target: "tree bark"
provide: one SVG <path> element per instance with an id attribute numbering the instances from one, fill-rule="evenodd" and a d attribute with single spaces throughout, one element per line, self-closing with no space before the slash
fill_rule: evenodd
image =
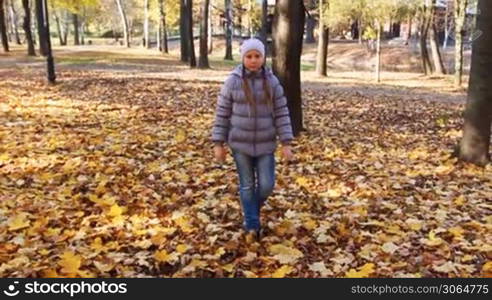
<path id="1" fill-rule="evenodd" d="M 38 24 L 39 47 L 40 53 L 43 57 L 48 55 L 48 48 L 47 41 L 48 37 L 46 35 L 46 31 L 43 12 L 43 0 L 35 0 L 36 6 L 37 26 Z"/>
<path id="2" fill-rule="evenodd" d="M 209 0 L 202 0 L 202 17 L 200 29 L 200 54 L 198 67 L 204 69 L 210 68 L 209 64 L 208 55 L 208 41 L 209 9 Z"/>
<path id="3" fill-rule="evenodd" d="M 226 47 L 225 60 L 233 60 L 232 49 L 232 34 L 233 36 L 232 27 L 232 0 L 225 0 L 225 5 L 226 25 Z"/>
<path id="4" fill-rule="evenodd" d="M 125 42 L 125 46 L 129 48 L 130 46 L 130 37 L 128 20 L 123 5 L 122 0 L 115 0 L 116 3 L 121 17 L 123 29 L 124 38 Z"/>
<path id="5" fill-rule="evenodd" d="M 72 14 L 73 25 L 74 29 L 74 45 L 80 45 L 79 30 L 79 19 L 78 15 L 74 13 L 75 14 Z"/>
<path id="6" fill-rule="evenodd" d="M 437 34 L 437 30 L 435 22 L 436 21 L 435 14 L 435 8 L 436 0 L 432 0 L 431 5 L 431 12 L 430 35 L 430 42 L 432 55 L 434 66 L 434 73 L 440 75 L 446 74 L 446 70 L 443 61 L 441 53 Z"/>
<path id="7" fill-rule="evenodd" d="M 85 45 L 85 28 L 86 24 L 85 17 L 85 12 L 84 14 L 80 19 L 80 31 L 79 29 L 80 39 L 81 45 Z M 85 8 L 84 9 L 85 11 Z"/>
<path id="8" fill-rule="evenodd" d="M 280 82 L 284 88 L 290 114 L 293 132 L 297 137 L 303 128 L 301 91 L 300 70 L 300 58 L 302 51 L 303 36 L 305 20 L 304 6 L 302 0 L 277 0 L 275 8 L 275 15 L 273 27 L 273 69 Z"/>
<path id="9" fill-rule="evenodd" d="M 196 59 L 194 46 L 194 42 L 193 21 L 193 0 L 186 0 L 187 16 L 187 24 L 188 46 L 190 58 L 189 64 L 191 68 L 196 67 L 197 64 Z"/>
<path id="10" fill-rule="evenodd" d="M 209 9 L 208 28 L 208 52 L 210 55 L 213 51 L 213 22 L 212 24 L 213 8 L 212 1 L 209 1 Z"/>
<path id="11" fill-rule="evenodd" d="M 265 53 L 268 53 L 267 48 L 268 43 L 267 42 L 267 29 L 268 23 L 267 25 L 268 9 L 268 0 L 263 0 L 262 3 L 262 24 L 260 38 L 263 42 L 265 46 Z"/>
<path id="12" fill-rule="evenodd" d="M 406 38 L 405 45 L 409 45 L 412 35 L 412 28 L 413 16 L 409 16 L 408 19 L 408 23 L 407 34 Z"/>
<path id="13" fill-rule="evenodd" d="M 253 23 L 252 19 L 253 7 L 253 0 L 248 0 L 248 34 L 249 38 L 253 38 Z"/>
<path id="14" fill-rule="evenodd" d="M 66 41 L 63 38 L 64 36 L 60 20 L 59 16 L 56 12 L 53 2 L 51 2 L 51 9 L 52 9 L 56 24 L 57 28 L 58 38 L 59 36 L 59 41 L 61 46 L 65 46 L 66 45 Z"/>
<path id="15" fill-rule="evenodd" d="M 422 65 L 423 71 L 425 75 L 430 75 L 433 71 L 431 62 L 427 45 L 428 35 L 430 25 L 430 21 L 429 8 L 426 6 L 424 6 L 422 15 L 421 19 L 420 30 L 420 45 Z"/>
<path id="16" fill-rule="evenodd" d="M 360 16 L 360 18 L 358 20 L 359 33 L 359 37 L 358 41 L 361 46 L 363 42 L 363 36 L 364 32 L 363 27 L 363 23 L 362 16 Z"/>
<path id="17" fill-rule="evenodd" d="M 376 22 L 378 28 L 377 29 L 377 37 L 376 56 L 376 81 L 378 84 L 381 80 L 381 39 L 382 31 L 384 30 L 382 25 L 378 22 Z"/>
<path id="18" fill-rule="evenodd" d="M 187 10 L 186 6 L 187 4 L 187 0 L 181 0 L 180 3 L 180 37 L 181 57 L 181 61 L 184 62 L 189 62 L 190 60 L 189 46 L 188 35 L 187 24 L 188 26 L 187 17 Z"/>
<path id="19" fill-rule="evenodd" d="M 445 19 L 444 29 L 445 33 L 444 33 L 445 35 L 443 43 L 443 49 L 446 49 L 448 45 L 449 37 L 449 3 L 450 2 L 446 1 Z"/>
<path id="20" fill-rule="evenodd" d="M 34 56 L 36 55 L 31 29 L 31 10 L 29 4 L 29 0 L 22 0 L 23 7 L 25 15 L 24 17 L 23 28 L 25 33 L 27 45 L 28 47 L 28 56 Z"/>
<path id="21" fill-rule="evenodd" d="M 9 3 L 10 4 L 9 9 L 11 17 L 13 27 L 15 38 L 17 44 L 20 45 L 22 44 L 21 41 L 18 28 L 18 17 L 17 13 L 15 9 L 13 0 L 10 0 Z"/>
<path id="22" fill-rule="evenodd" d="M 167 36 L 166 19 L 165 21 L 166 16 L 165 9 L 164 0 L 159 0 L 160 21 L 160 25 L 162 34 L 162 39 L 160 51 L 164 53 L 169 53 L 167 38 Z"/>
<path id="23" fill-rule="evenodd" d="M 43 27 L 45 31 L 44 36 L 46 37 L 47 57 L 47 78 L 49 83 L 51 84 L 55 84 L 56 77 L 54 63 L 54 59 L 52 53 L 51 40 L 50 33 L 49 18 L 48 5 L 47 0 L 41 0 L 42 4 L 43 20 L 44 20 Z"/>
<path id="24" fill-rule="evenodd" d="M 5 18 L 4 5 L 4 1 L 2 0 L 0 0 L 0 34 L 2 42 L 2 45 L 5 52 L 9 52 L 9 46 Z"/>
<path id="25" fill-rule="evenodd" d="M 489 71 L 492 70 L 492 31 L 492 2 L 488 0 L 479 0 L 478 5 L 480 13 L 477 17 L 477 29 L 484 33 L 480 38 L 474 41 L 472 57 L 470 81 L 463 133 L 463 137 L 459 146 L 459 158 L 464 161 L 470 162 L 479 165 L 485 165 L 490 162 L 490 155 L 489 151 L 490 145 L 492 110 L 492 73 Z"/>
<path id="26" fill-rule="evenodd" d="M 319 30 L 318 47 L 317 56 L 316 71 L 318 75 L 323 77 L 327 76 L 327 60 L 329 40 L 329 28 L 325 24 L 323 17 L 324 5 L 324 0 L 319 0 L 319 27 L 318 32 Z"/>
<path id="27" fill-rule="evenodd" d="M 144 0 L 144 28 L 143 47 L 150 49 L 149 36 L 149 0 Z"/>
<path id="28" fill-rule="evenodd" d="M 310 44 L 315 43 L 316 41 L 314 35 L 314 30 L 316 25 L 316 21 L 313 16 L 309 14 L 306 20 L 306 32 L 305 43 Z M 315 6 L 315 0 L 310 0 L 309 3 L 309 9 L 314 8 Z M 323 0 L 318 0 L 321 1 Z"/>
<path id="29" fill-rule="evenodd" d="M 455 71 L 454 82 L 455 86 L 462 86 L 463 64 L 463 45 L 464 25 L 466 17 L 466 11 L 468 0 L 455 0 L 454 5 L 455 13 L 454 11 L 455 23 Z"/>

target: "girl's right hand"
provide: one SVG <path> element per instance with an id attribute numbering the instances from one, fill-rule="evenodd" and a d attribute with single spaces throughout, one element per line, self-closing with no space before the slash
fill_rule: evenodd
<path id="1" fill-rule="evenodd" d="M 215 158 L 218 162 L 222 163 L 225 161 L 226 157 L 226 150 L 224 146 L 220 145 L 215 145 L 214 148 L 214 154 Z"/>

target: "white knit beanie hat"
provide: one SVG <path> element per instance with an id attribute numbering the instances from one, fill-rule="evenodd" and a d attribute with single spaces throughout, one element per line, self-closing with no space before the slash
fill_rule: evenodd
<path id="1" fill-rule="evenodd" d="M 255 50 L 261 53 L 261 54 L 265 59 L 265 48 L 263 43 L 261 40 L 254 38 L 250 38 L 252 39 L 245 40 L 240 47 L 241 61 L 243 61 L 245 55 L 248 51 Z"/>

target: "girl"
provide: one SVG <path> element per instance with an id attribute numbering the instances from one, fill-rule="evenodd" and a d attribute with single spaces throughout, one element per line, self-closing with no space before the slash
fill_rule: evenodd
<path id="1" fill-rule="evenodd" d="M 225 161 L 226 151 L 223 143 L 229 144 L 238 172 L 240 187 L 240 197 L 244 218 L 244 228 L 247 233 L 247 240 L 258 240 L 260 236 L 260 209 L 274 189 L 275 179 L 275 160 L 274 155 L 277 145 L 277 134 L 282 144 L 282 155 L 287 160 L 292 160 L 293 156 L 291 150 L 290 143 L 293 138 L 290 118 L 286 99 L 279 81 L 269 68 L 265 67 L 265 49 L 263 43 L 257 39 L 250 39 L 243 42 L 240 49 L 242 64 L 237 66 L 225 81 L 219 95 L 214 125 L 212 131 L 212 140 L 215 145 L 214 150 L 215 158 L 220 162 Z"/>

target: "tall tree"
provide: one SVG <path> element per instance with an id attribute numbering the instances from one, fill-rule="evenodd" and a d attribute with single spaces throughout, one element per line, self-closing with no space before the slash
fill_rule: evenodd
<path id="1" fill-rule="evenodd" d="M 162 37 L 161 48 L 160 50 L 165 53 L 169 53 L 167 37 L 166 15 L 164 0 L 159 0 L 159 10 L 160 22 L 163 36 Z"/>
<path id="2" fill-rule="evenodd" d="M 149 17 L 150 19 L 149 13 L 150 5 L 149 0 L 144 0 L 144 29 L 143 46 L 149 49 L 150 48 L 149 37 Z"/>
<path id="3" fill-rule="evenodd" d="M 484 165 L 490 162 L 490 155 L 489 151 L 490 145 L 492 113 L 492 74 L 490 70 L 492 70 L 492 1 L 486 0 L 479 0 L 478 5 L 480 13 L 477 17 L 477 28 L 483 33 L 481 37 L 474 41 L 472 56 L 471 71 L 464 125 L 463 136 L 458 149 L 460 159 L 479 165 Z"/>
<path id="4" fill-rule="evenodd" d="M 421 59 L 423 71 L 426 75 L 432 74 L 433 70 L 427 45 L 428 35 L 431 24 L 431 19 L 430 8 L 427 4 L 427 0 L 424 0 L 424 4 L 421 8 L 419 33 L 420 35 L 420 43 Z"/>
<path id="5" fill-rule="evenodd" d="M 253 15 L 252 17 L 253 11 L 253 0 L 248 0 L 248 7 L 247 11 L 248 11 L 247 15 L 248 19 L 248 36 L 249 38 L 253 38 Z"/>
<path id="6" fill-rule="evenodd" d="M 47 32 L 45 28 L 44 29 L 45 24 L 44 19 L 43 4 L 43 0 L 35 0 L 36 17 L 37 21 L 37 25 L 39 44 L 39 50 L 41 55 L 43 56 L 47 56 L 48 54 L 48 48 L 47 41 L 48 37 L 46 35 Z"/>
<path id="7" fill-rule="evenodd" d="M 120 14 L 123 28 L 123 33 L 125 42 L 125 46 L 129 48 L 131 44 L 130 41 L 130 37 L 129 26 L 127 17 L 126 12 L 124 8 L 122 0 L 115 0 L 118 10 Z"/>
<path id="8" fill-rule="evenodd" d="M 22 3 L 24 11 L 24 17 L 23 28 L 25 33 L 27 45 L 28 45 L 28 55 L 30 56 L 34 56 L 36 55 L 35 50 L 33 38 L 31 30 L 31 10 L 29 4 L 29 0 L 22 0 Z"/>
<path id="9" fill-rule="evenodd" d="M 79 22 L 79 18 L 78 14 L 74 13 L 73 12 L 72 16 L 74 31 L 74 45 L 80 45 L 80 40 L 79 29 L 80 27 Z"/>
<path id="10" fill-rule="evenodd" d="M 52 53 L 51 42 L 49 22 L 48 0 L 40 0 L 41 4 L 42 24 L 38 24 L 38 27 L 41 27 L 45 32 L 42 34 L 45 38 L 46 48 L 47 54 L 46 52 L 47 62 L 47 79 L 50 84 L 54 84 L 56 79 L 55 69 L 54 64 L 54 59 Z"/>
<path id="11" fill-rule="evenodd" d="M 325 18 L 325 10 L 329 8 L 329 2 L 325 0 L 319 0 L 319 27 L 318 32 L 319 32 L 317 56 L 316 71 L 319 76 L 327 76 L 327 61 L 329 38 L 329 28 L 326 23 Z M 325 8 L 325 2 L 327 2 Z"/>
<path id="12" fill-rule="evenodd" d="M 225 4 L 226 30 L 226 49 L 225 60 L 233 60 L 232 50 L 233 28 L 232 19 L 233 21 L 232 12 L 232 0 L 225 0 Z"/>
<path id="13" fill-rule="evenodd" d="M 2 41 L 2 45 L 5 52 L 9 52 L 9 48 L 6 24 L 5 18 L 4 5 L 4 1 L 2 0 L 0 0 L 0 34 Z"/>
<path id="14" fill-rule="evenodd" d="M 200 27 L 200 54 L 198 66 L 200 68 L 210 68 L 209 64 L 208 55 L 208 37 L 209 13 L 209 0 L 202 0 L 202 13 Z"/>
<path id="15" fill-rule="evenodd" d="M 14 33 L 16 41 L 17 44 L 20 45 L 22 44 L 20 38 L 18 27 L 18 15 L 16 10 L 15 9 L 14 2 L 15 1 L 12 0 L 8 1 L 9 6 L 9 10 L 12 22 L 13 28 Z"/>
<path id="16" fill-rule="evenodd" d="M 262 22 L 261 29 L 260 38 L 263 42 L 265 45 L 265 51 L 267 54 L 267 49 L 268 43 L 267 43 L 268 23 L 268 0 L 262 0 Z"/>
<path id="17" fill-rule="evenodd" d="M 446 72 L 440 48 L 439 38 L 438 37 L 436 24 L 437 20 L 436 19 L 436 0 L 432 0 L 430 9 L 431 11 L 431 17 L 429 32 L 430 30 L 430 42 L 432 55 L 434 66 L 434 73 L 441 75 L 445 74 Z"/>
<path id="18" fill-rule="evenodd" d="M 180 37 L 181 57 L 181 61 L 184 62 L 189 62 L 190 60 L 190 53 L 188 37 L 188 32 L 187 25 L 188 27 L 187 14 L 187 0 L 180 0 Z"/>
<path id="19" fill-rule="evenodd" d="M 300 57 L 302 52 L 302 48 L 305 19 L 304 5 L 302 0 L 277 0 L 275 8 L 275 14 L 273 26 L 273 69 L 285 90 L 285 94 L 287 98 L 293 132 L 296 137 L 303 128 L 301 88 L 300 75 Z"/>
<path id="20" fill-rule="evenodd" d="M 193 0 L 185 0 L 186 4 L 186 25 L 187 33 L 188 45 L 187 45 L 189 53 L 189 63 L 190 67 L 196 67 L 197 63 L 196 64 L 196 59 L 194 45 L 194 40 L 193 19 Z"/>
<path id="21" fill-rule="evenodd" d="M 209 1 L 209 9 L 208 28 L 208 52 L 210 55 L 213 51 L 213 22 L 212 24 L 213 8 L 212 1 Z"/>
<path id="22" fill-rule="evenodd" d="M 59 14 L 58 14 L 54 5 L 54 2 L 51 1 L 50 3 L 51 5 L 51 9 L 54 16 L 57 28 L 58 38 L 59 36 L 59 41 L 61 46 L 65 46 L 66 44 L 66 37 L 64 33 Z"/>
<path id="23" fill-rule="evenodd" d="M 313 15 L 310 13 L 307 18 L 306 21 L 306 32 L 305 43 L 311 44 L 316 42 L 314 35 L 314 30 L 316 25 L 316 21 Z M 310 11 L 316 8 L 316 0 L 309 0 L 309 5 L 308 3 L 307 9 Z M 318 2 L 320 1 L 322 0 L 318 0 Z"/>
<path id="24" fill-rule="evenodd" d="M 461 86 L 462 82 L 463 66 L 463 36 L 466 17 L 466 11 L 468 3 L 468 0 L 454 0 L 454 8 L 455 30 L 455 69 L 454 84 L 457 86 Z"/>

